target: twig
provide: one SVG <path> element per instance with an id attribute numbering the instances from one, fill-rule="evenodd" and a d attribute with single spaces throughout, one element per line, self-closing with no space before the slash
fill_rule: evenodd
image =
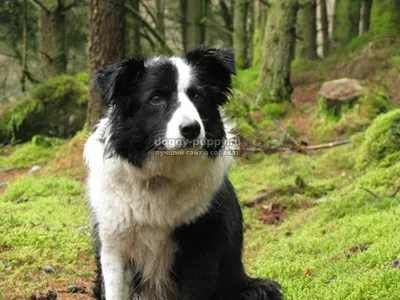
<path id="1" fill-rule="evenodd" d="M 373 196 L 376 198 L 374 199 L 380 200 L 380 197 L 376 195 L 376 194 L 369 190 L 365 188 L 361 187 L 359 188 L 367 192 Z"/>
<path id="2" fill-rule="evenodd" d="M 393 194 L 388 197 L 391 198 L 395 198 L 398 193 L 400 190 L 400 185 Z"/>
<path id="3" fill-rule="evenodd" d="M 338 146 L 343 145 L 350 143 L 350 140 L 347 139 L 345 140 L 334 142 L 332 142 L 324 144 L 310 146 L 302 147 L 305 150 L 317 150 L 326 148 L 330 148 Z"/>
<path id="4" fill-rule="evenodd" d="M 50 10 L 45 7 L 43 3 L 38 0 L 30 0 L 32 1 L 43 9 L 46 13 L 50 13 Z"/>

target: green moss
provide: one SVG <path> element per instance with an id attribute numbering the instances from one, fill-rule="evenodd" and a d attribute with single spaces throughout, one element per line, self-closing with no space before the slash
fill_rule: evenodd
<path id="1" fill-rule="evenodd" d="M 377 117 L 365 133 L 365 140 L 360 149 L 360 155 L 358 161 L 358 166 L 361 168 L 380 165 L 388 165 L 396 159 L 400 159 L 400 110 L 398 109 Z M 387 161 L 389 157 L 391 161 Z"/>
<path id="2" fill-rule="evenodd" d="M 36 134 L 64 137 L 69 137 L 82 128 L 86 118 L 87 98 L 88 88 L 73 77 L 68 75 L 64 75 L 52 78 L 43 83 L 36 86 L 28 95 L 6 107 L 0 114 L 0 136 L 2 140 L 16 142 L 26 141 L 31 139 Z"/>
<path id="3" fill-rule="evenodd" d="M 48 178 L 24 177 L 12 183 L 0 198 L 0 231 L 8 234 L 0 234 L 0 244 L 1 254 L 0 271 L 2 275 L 0 282 L 0 292 L 5 299 L 13 299 L 17 297 L 28 298 L 33 291 L 40 290 L 53 289 L 54 282 L 65 282 L 65 287 L 78 282 L 88 282 L 89 287 L 95 268 L 93 263 L 90 237 L 89 220 L 83 184 L 64 178 L 46 177 Z M 47 265 L 55 267 L 55 273 L 50 275 L 43 272 L 42 268 Z"/>
<path id="4" fill-rule="evenodd" d="M 49 138 L 41 136 L 33 136 L 32 141 L 21 145 L 14 146 L 12 152 L 9 156 L 0 156 L 0 170 L 16 168 L 29 168 L 35 165 L 41 165 L 47 162 L 53 158 L 64 142 L 63 140 L 56 138 Z"/>

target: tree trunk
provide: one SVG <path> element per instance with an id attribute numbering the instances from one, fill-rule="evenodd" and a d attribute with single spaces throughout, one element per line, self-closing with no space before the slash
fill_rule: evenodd
<path id="1" fill-rule="evenodd" d="M 269 2 L 268 14 L 262 51 L 261 69 L 259 79 L 259 91 L 258 102 L 281 102 L 290 99 L 292 88 L 290 81 L 291 61 L 293 60 L 295 39 L 296 34 L 295 30 L 298 6 L 298 0 L 274 0 Z"/>
<path id="2" fill-rule="evenodd" d="M 318 57 L 317 52 L 317 7 L 316 0 L 311 0 L 305 4 L 298 10 L 296 32 L 297 30 L 296 49 L 296 58 L 303 59 L 315 59 Z"/>
<path id="3" fill-rule="evenodd" d="M 205 37 L 205 30 L 206 28 L 204 19 L 207 13 L 207 8 L 208 0 L 181 0 L 182 24 L 182 36 L 183 48 L 185 52 L 196 47 L 197 46 L 204 43 Z"/>
<path id="4" fill-rule="evenodd" d="M 388 35 L 396 35 L 400 34 L 400 0 L 377 0 L 373 2 L 371 14 L 371 32 L 375 34 Z"/>
<path id="5" fill-rule="evenodd" d="M 141 43 L 140 33 L 141 31 L 141 22 L 137 18 L 133 18 L 133 25 L 129 27 L 129 30 L 127 30 L 129 35 L 129 49 L 132 55 L 136 56 L 140 56 L 142 54 Z M 132 8 L 138 12 L 140 12 L 140 1 L 138 0 L 131 0 L 131 2 Z"/>
<path id="6" fill-rule="evenodd" d="M 101 97 L 94 84 L 93 80 L 93 76 L 96 71 L 116 60 L 120 59 L 124 56 L 125 46 L 125 0 L 90 0 L 89 42 L 89 73 L 91 78 L 89 95 L 87 120 L 89 128 L 93 127 L 101 116 L 103 110 Z"/>
<path id="7" fill-rule="evenodd" d="M 52 77 L 65 73 L 67 69 L 67 56 L 66 33 L 67 24 L 66 23 L 65 11 L 64 9 L 65 5 L 64 0 L 55 1 L 51 0 L 42 1 L 46 9 L 40 9 L 39 34 L 39 52 L 42 63 L 42 79 L 46 79 Z"/>
<path id="8" fill-rule="evenodd" d="M 333 24 L 332 39 L 335 44 L 335 48 L 339 49 L 343 47 L 349 43 L 353 38 L 357 37 L 359 33 L 359 29 L 361 10 L 361 0 L 336 0 L 335 4 L 335 8 Z"/>
<path id="9" fill-rule="evenodd" d="M 247 24 L 248 0 L 235 0 L 234 15 L 234 36 L 233 34 L 234 49 L 236 57 L 236 64 L 237 68 L 242 69 L 246 68 L 248 64 L 248 57 L 247 53 L 248 49 L 247 36 Z"/>
<path id="10" fill-rule="evenodd" d="M 157 24 L 156 24 L 158 32 L 162 35 L 162 36 L 165 40 L 165 16 L 164 18 L 165 10 L 165 1 L 163 0 L 156 0 L 157 19 Z"/>
<path id="11" fill-rule="evenodd" d="M 252 42 L 253 46 L 252 65 L 257 67 L 261 61 L 262 50 L 262 46 L 266 21 L 267 13 L 266 5 L 264 0 L 255 0 L 254 5 L 254 32 Z"/>
<path id="12" fill-rule="evenodd" d="M 363 5 L 362 24 L 362 33 L 365 33 L 369 31 L 370 25 L 371 12 L 372 4 L 372 0 L 363 0 Z"/>
<path id="13" fill-rule="evenodd" d="M 329 26 L 329 22 L 327 9 L 326 0 L 320 0 L 320 15 L 321 21 L 322 41 L 323 44 L 322 49 L 323 57 L 325 58 L 329 56 L 330 50 Z"/>
<path id="14" fill-rule="evenodd" d="M 219 0 L 219 3 L 222 17 L 224 21 L 225 29 L 231 34 L 227 33 L 227 38 L 229 43 L 229 47 L 233 47 L 233 20 L 232 15 L 228 6 L 225 0 Z"/>

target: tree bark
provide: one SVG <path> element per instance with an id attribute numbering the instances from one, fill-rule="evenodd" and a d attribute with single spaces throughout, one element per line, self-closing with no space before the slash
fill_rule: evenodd
<path id="1" fill-rule="evenodd" d="M 234 49 L 236 57 L 236 65 L 238 69 L 245 69 L 248 65 L 248 55 L 247 30 L 247 26 L 248 0 L 235 0 L 234 15 L 234 33 L 233 37 Z"/>
<path id="2" fill-rule="evenodd" d="M 351 40 L 359 35 L 359 30 L 361 11 L 361 0 L 336 0 L 335 4 L 335 8 L 333 24 L 332 39 L 335 44 L 335 48 L 338 49 L 348 44 Z"/>
<path id="3" fill-rule="evenodd" d="M 163 0 L 156 0 L 157 19 L 157 23 L 156 26 L 158 31 L 162 36 L 165 40 L 165 16 L 164 18 L 165 10 L 165 1 Z"/>
<path id="4" fill-rule="evenodd" d="M 39 52 L 42 63 L 41 74 L 42 79 L 46 79 L 52 77 L 65 73 L 67 69 L 67 56 L 66 33 L 67 23 L 66 25 L 65 8 L 65 0 L 60 0 L 56 1 L 52 0 L 46 0 L 41 2 L 44 7 L 40 10 L 39 33 Z"/>
<path id="5" fill-rule="evenodd" d="M 222 17 L 224 21 L 225 29 L 232 34 L 227 33 L 227 38 L 229 42 L 229 46 L 232 47 L 233 47 L 233 18 L 229 8 L 225 0 L 219 0 L 219 3 Z"/>
<path id="6" fill-rule="evenodd" d="M 199 45 L 204 43 L 206 27 L 204 18 L 206 17 L 207 13 L 207 8 L 208 0 L 181 0 L 182 26 L 182 38 L 183 48 L 185 52 L 190 50 Z"/>
<path id="7" fill-rule="evenodd" d="M 93 79 L 94 73 L 108 64 L 122 58 L 125 53 L 125 0 L 90 0 L 89 42 L 89 66 L 90 84 L 87 121 L 89 128 L 93 127 L 101 116 L 104 108 L 102 104 L 101 97 L 94 84 Z"/>
<path id="8" fill-rule="evenodd" d="M 317 51 L 317 7 L 316 0 L 309 0 L 298 9 L 296 32 L 297 30 L 296 49 L 296 58 L 303 59 L 310 59 L 312 60 L 318 58 Z"/>
<path id="9" fill-rule="evenodd" d="M 254 32 L 252 42 L 253 46 L 252 65 L 257 66 L 261 63 L 262 50 L 262 46 L 264 34 L 266 23 L 267 11 L 267 7 L 264 0 L 255 0 L 254 5 Z"/>
<path id="10" fill-rule="evenodd" d="M 327 9 L 326 0 L 320 0 L 320 14 L 321 22 L 322 38 L 322 42 L 323 44 L 322 49 L 323 57 L 325 58 L 329 56 L 330 50 L 329 26 L 329 22 Z"/>
<path id="11" fill-rule="evenodd" d="M 298 4 L 298 0 L 272 0 L 269 7 L 262 52 L 261 69 L 259 79 L 259 89 L 258 102 L 281 102 L 286 100 L 290 100 L 290 96 L 292 91 L 290 80 L 291 67 L 290 66 L 294 56 L 295 32 Z"/>
<path id="12" fill-rule="evenodd" d="M 371 14 L 371 31 L 373 34 L 386 35 L 400 35 L 400 0 L 377 0 L 373 2 Z"/>
<path id="13" fill-rule="evenodd" d="M 363 0 L 363 4 L 362 23 L 362 33 L 365 33 L 369 31 L 370 27 L 371 10 L 372 6 L 372 0 Z"/>
<path id="14" fill-rule="evenodd" d="M 138 18 L 133 17 L 133 22 L 132 26 L 129 26 L 129 30 L 127 30 L 129 35 L 129 49 L 132 55 L 136 56 L 140 56 L 142 54 L 141 43 L 140 33 L 141 29 L 141 23 L 139 19 L 138 21 Z M 131 4 L 133 9 L 140 13 L 140 1 L 138 0 L 131 0 Z"/>

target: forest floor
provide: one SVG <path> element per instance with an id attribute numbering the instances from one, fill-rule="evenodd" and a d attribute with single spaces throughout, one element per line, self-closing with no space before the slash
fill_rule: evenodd
<path id="1" fill-rule="evenodd" d="M 283 121 L 284 125 L 293 129 L 297 140 L 311 144 L 350 138 L 349 144 L 329 149 L 305 153 L 287 152 L 272 154 L 245 154 L 236 160 L 229 174 L 241 201 L 245 224 L 244 259 L 247 271 L 253 276 L 273 278 L 282 284 L 287 299 L 303 300 L 318 299 L 398 299 L 400 287 L 400 193 L 395 193 L 400 184 L 400 161 L 385 166 L 359 167 L 362 145 L 365 138 L 361 132 L 373 121 L 351 112 L 339 121 L 328 121 L 318 116 L 317 91 L 324 80 L 347 76 L 361 79 L 364 85 L 376 87 L 376 82 L 386 87 L 388 96 L 394 108 L 399 104 L 399 74 L 395 73 L 400 61 L 400 51 L 395 58 L 397 65 L 393 68 L 369 66 L 365 63 L 362 76 L 352 73 L 355 68 L 349 68 L 346 74 L 344 67 L 362 58 L 348 55 L 345 60 L 329 64 L 318 62 L 311 66 L 297 65 L 293 77 L 294 86 L 293 103 L 287 106 Z M 54 139 L 44 145 L 30 143 L 1 149 L 0 166 L 0 299 L 35 299 L 44 299 L 31 294 L 39 291 L 44 294 L 49 290 L 58 292 L 58 299 L 91 299 L 90 294 L 74 294 L 66 292 L 73 284 L 89 291 L 93 280 L 95 267 L 91 245 L 90 220 L 86 202 L 85 181 L 86 172 L 81 159 L 86 134 L 81 133 L 69 141 Z M 251 70 L 239 73 L 239 79 L 251 81 L 250 86 L 256 84 Z M 262 194 L 264 201 L 254 204 L 253 200 Z M 28 174 L 32 166 L 41 166 L 38 171 Z M 365 122 L 354 122 L 362 118 Z M 365 46 L 362 53 L 368 50 Z"/>

